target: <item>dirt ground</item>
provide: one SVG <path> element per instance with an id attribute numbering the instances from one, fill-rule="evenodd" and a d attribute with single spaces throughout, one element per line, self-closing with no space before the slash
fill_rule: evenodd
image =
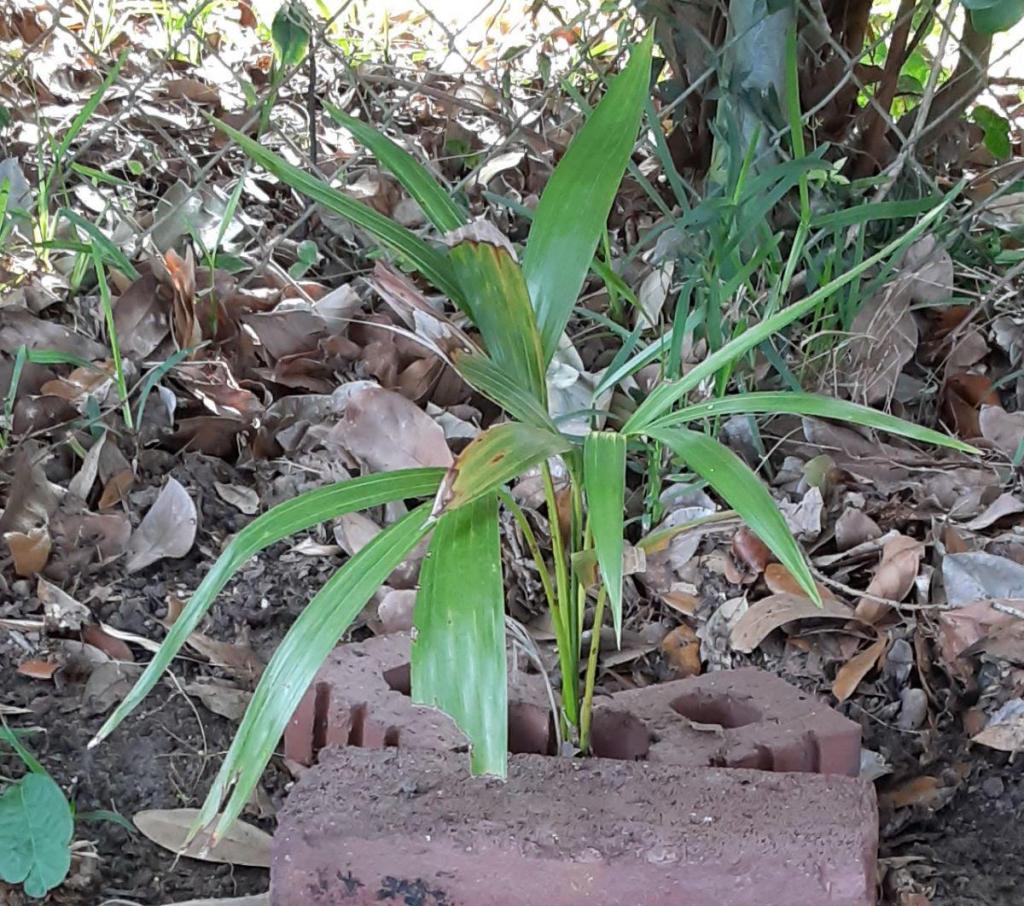
<path id="1" fill-rule="evenodd" d="M 870 715 L 857 695 L 841 708 L 864 726 L 866 747 L 882 754 L 893 772 L 880 780 L 883 807 L 881 855 L 890 884 L 900 877 L 904 893 L 910 883 L 935 892 L 930 901 L 940 906 L 1016 906 L 1024 889 L 1024 768 L 1005 755 L 974 746 L 969 752 L 952 718 L 939 734 L 905 733 Z M 173 672 L 107 741 L 92 751 L 85 747 L 102 719 L 83 701 L 84 681 L 59 670 L 50 683 L 18 675 L 15 668 L 27 655 L 14 633 L 0 633 L 0 674 L 5 677 L 4 704 L 29 709 L 16 723 L 41 729 L 28 738 L 33 751 L 73 800 L 78 813 L 109 809 L 129 819 L 141 809 L 199 807 L 236 725 L 210 711 L 181 688 L 195 677 L 225 674 L 197 659 L 179 658 Z M 113 900 L 156 906 L 190 898 L 239 896 L 267 889 L 267 871 L 181 859 L 115 822 L 79 821 L 75 838 L 92 842 L 95 857 L 79 859 L 70 883 L 52 894 L 47 903 L 91 906 Z M 96 615 L 107 624 L 158 641 L 168 595 L 183 595 L 197 585 L 224 538 L 249 520 L 198 485 L 215 479 L 252 480 L 222 462 L 195 458 L 173 472 L 196 496 L 201 517 L 199 543 L 187 559 L 162 561 L 136 575 L 124 576 L 114 567 L 88 581 L 103 588 L 104 602 L 92 602 Z M 306 600 L 326 578 L 337 558 L 302 556 L 281 543 L 258 557 L 223 591 L 203 628 L 208 635 L 228 642 L 246 641 L 264 662 Z M 276 760 L 264 778 L 263 795 L 245 818 L 272 832 L 274 812 L 286 796 L 291 774 Z M 888 800 L 917 778 L 933 779 L 894 804 Z M 0 772 L 10 776 L 21 773 L 15 758 L 0 757 Z M 0 903 L 21 906 L 21 894 L 0 890 Z M 790 680 L 812 690 L 821 682 L 807 676 L 788 676 Z M 28 616 L 12 601 L 4 606 L 2 616 Z"/>

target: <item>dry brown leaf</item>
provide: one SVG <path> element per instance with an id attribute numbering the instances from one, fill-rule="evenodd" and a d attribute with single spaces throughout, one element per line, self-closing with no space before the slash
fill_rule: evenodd
<path id="1" fill-rule="evenodd" d="M 764 577 L 766 585 L 773 594 L 791 595 L 807 599 L 807 595 L 799 584 L 786 567 L 778 563 L 769 563 L 765 570 Z M 823 602 L 836 604 L 841 603 L 836 595 L 819 581 L 815 584 Z"/>
<path id="2" fill-rule="evenodd" d="M 702 669 L 700 653 L 700 642 L 694 629 L 686 624 L 682 624 L 666 634 L 660 644 L 661 651 L 678 676 L 683 677 L 699 675 Z"/>
<path id="3" fill-rule="evenodd" d="M 1007 701 L 991 716 L 986 727 L 972 738 L 972 742 L 991 748 L 1012 753 L 1024 750 L 1024 699 L 1016 698 Z"/>
<path id="4" fill-rule="evenodd" d="M 127 662 L 134 662 L 134 656 L 129 646 L 122 639 L 116 638 L 105 631 L 99 624 L 89 624 L 82 629 L 82 639 L 85 643 L 97 648 L 116 661 Z"/>
<path id="5" fill-rule="evenodd" d="M 169 333 L 170 294 L 162 287 L 154 274 L 144 274 L 134 281 L 117 300 L 114 309 L 114 322 L 122 353 L 141 360 L 151 355 Z"/>
<path id="6" fill-rule="evenodd" d="M 134 473 L 128 468 L 115 473 L 105 484 L 98 503 L 98 509 L 103 510 L 111 508 L 122 501 L 134 484 Z"/>
<path id="7" fill-rule="evenodd" d="M 814 619 L 835 619 L 848 620 L 853 617 L 853 609 L 835 599 L 825 599 L 821 608 L 805 596 L 781 593 L 771 595 L 752 604 L 731 629 L 730 642 L 733 649 L 743 653 L 750 653 L 774 630 L 797 620 Z"/>
<path id="8" fill-rule="evenodd" d="M 867 594 L 901 602 L 914 586 L 924 549 L 923 544 L 915 539 L 898 534 L 884 545 L 880 563 L 867 589 Z M 874 624 L 884 617 L 891 610 L 890 605 L 864 596 L 857 605 L 856 616 L 864 622 Z"/>
<path id="9" fill-rule="evenodd" d="M 1024 500 L 1010 493 L 1003 493 L 994 501 L 979 515 L 966 524 L 967 530 L 978 531 L 987 528 L 1003 518 L 1024 512 Z"/>
<path id="10" fill-rule="evenodd" d="M 40 577 L 37 582 L 36 594 L 43 606 L 47 632 L 60 632 L 77 631 L 92 620 L 91 611 L 57 586 Z"/>
<path id="11" fill-rule="evenodd" d="M 771 551 L 757 535 L 748 528 L 744 526 L 737 531 L 732 540 L 732 552 L 738 561 L 743 563 L 757 574 L 763 573 L 773 558 Z"/>
<path id="12" fill-rule="evenodd" d="M 195 538 L 197 523 L 197 515 L 195 505 L 185 488 L 174 478 L 169 479 L 131 538 L 125 570 L 129 573 L 135 572 L 163 558 L 179 558 L 185 556 L 191 548 Z"/>
<path id="13" fill-rule="evenodd" d="M 236 722 L 241 721 L 252 697 L 253 693 L 225 683 L 214 681 L 197 681 L 186 685 L 184 690 L 187 694 L 194 695 L 212 712 Z"/>
<path id="14" fill-rule="evenodd" d="M 246 684 L 254 685 L 264 669 L 264 664 L 248 644 L 222 642 L 211 638 L 200 632 L 192 632 L 187 639 L 187 644 L 197 652 L 205 657 L 214 665 L 222 668 Z"/>
<path id="15" fill-rule="evenodd" d="M 690 616 L 695 614 L 700 605 L 700 599 L 694 595 L 681 591 L 669 591 L 661 594 L 661 598 L 663 602 L 675 610 L 685 615 Z"/>
<path id="16" fill-rule="evenodd" d="M 133 686 L 141 672 L 141 667 L 133 664 L 111 661 L 97 667 L 90 675 L 83 692 L 83 707 L 89 717 L 104 714 L 121 701 Z"/>
<path id="17" fill-rule="evenodd" d="M 59 667 L 58 663 L 34 659 L 30 659 L 20 663 L 17 669 L 18 674 L 34 679 L 47 680 L 51 679 L 53 675 Z"/>
<path id="18" fill-rule="evenodd" d="M 838 702 L 845 701 L 856 689 L 866 676 L 875 666 L 885 651 L 888 643 L 888 635 L 882 635 L 867 648 L 852 658 L 839 669 L 832 686 L 832 691 Z"/>
<path id="19" fill-rule="evenodd" d="M 198 809 L 181 808 L 176 809 L 140 811 L 133 818 L 133 823 L 146 837 L 169 851 L 205 861 L 268 868 L 270 864 L 271 835 L 243 821 L 236 821 L 216 845 L 204 851 L 208 841 L 205 834 L 200 834 L 186 848 L 184 844 L 189 830 L 200 814 Z"/>
<path id="20" fill-rule="evenodd" d="M 18 576 L 27 577 L 42 571 L 48 561 L 52 546 L 50 535 L 45 527 L 40 526 L 29 530 L 27 533 L 17 532 L 6 532 L 3 536 L 13 558 L 15 572 Z"/>
<path id="21" fill-rule="evenodd" d="M 335 430 L 339 443 L 346 447 L 372 471 L 377 472 L 418 467 L 449 467 L 453 461 L 445 439 L 443 429 L 418 407 L 400 394 L 373 385 L 355 391 L 349 399 L 344 418 Z"/>

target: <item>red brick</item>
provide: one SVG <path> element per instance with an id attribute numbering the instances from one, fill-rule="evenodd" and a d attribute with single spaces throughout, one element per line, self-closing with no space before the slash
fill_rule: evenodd
<path id="1" fill-rule="evenodd" d="M 376 752 L 347 748 L 324 751 L 320 765 L 303 775 L 280 816 L 271 869 L 271 906 L 366 906 L 392 902 L 399 906 L 788 906 L 869 906 L 875 902 L 877 815 L 871 783 L 841 776 L 704 768 L 592 758 L 579 760 L 527 755 L 511 756 L 508 782 L 469 777 L 465 755 L 411 748 Z"/>
<path id="2" fill-rule="evenodd" d="M 323 665 L 287 727 L 284 736 L 284 755 L 298 763 L 310 766 L 323 746 L 354 746 L 366 748 L 400 747 L 463 750 L 467 741 L 452 720 L 440 711 L 414 705 L 409 696 L 409 669 L 411 638 L 407 633 L 391 633 L 362 642 L 338 646 Z M 511 751 L 545 753 L 551 749 L 550 710 L 540 676 L 518 674 L 510 685 L 509 732 Z"/>
<path id="3" fill-rule="evenodd" d="M 696 767 L 709 766 L 757 768 L 761 770 L 844 774 L 856 777 L 860 769 L 861 727 L 812 696 L 770 673 L 752 667 L 708 674 L 621 693 L 594 703 L 594 751 L 601 755 Z"/>

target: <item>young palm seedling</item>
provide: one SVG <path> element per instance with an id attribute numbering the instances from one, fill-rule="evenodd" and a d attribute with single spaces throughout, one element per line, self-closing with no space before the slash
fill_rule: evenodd
<path id="1" fill-rule="evenodd" d="M 509 418 L 483 431 L 447 470 L 415 469 L 355 478 L 298 496 L 256 519 L 233 539 L 191 598 L 136 687 L 100 730 L 96 742 L 111 732 L 151 689 L 223 586 L 251 555 L 286 536 L 349 512 L 398 500 L 425 499 L 366 545 L 332 576 L 299 616 L 270 661 L 200 815 L 199 826 L 218 820 L 213 835 L 221 835 L 241 811 L 316 670 L 380 584 L 423 538 L 432 533 L 415 608 L 411 683 L 414 700 L 446 711 L 470 741 L 473 772 L 505 775 L 507 755 L 506 663 L 498 507 L 510 506 L 538 563 L 556 636 L 561 672 L 562 733 L 586 750 L 596 657 L 593 648 L 581 683 L 587 583 L 578 564 L 596 561 L 600 578 L 591 637 L 595 645 L 606 608 L 617 636 L 622 624 L 623 501 L 628 447 L 646 439 L 657 441 L 712 487 L 755 531 L 815 601 L 819 597 L 808 566 L 767 490 L 741 460 L 711 436 L 685 425 L 729 412 L 783 412 L 843 419 L 925 441 L 969 450 L 958 442 L 868 408 L 803 393 L 750 394 L 677 409 L 693 389 L 923 233 L 936 211 L 896 242 L 814 293 L 731 339 L 681 379 L 657 386 L 619 429 L 569 437 L 549 415 L 546 373 L 583 286 L 640 126 L 651 70 L 651 37 L 640 42 L 556 167 L 534 214 L 522 261 L 492 226 L 469 222 L 466 214 L 423 167 L 390 140 L 337 109 L 330 112 L 400 180 L 442 236 L 444 243 L 432 243 L 288 163 L 236 130 L 217 124 L 257 162 L 284 182 L 365 230 L 406 270 L 417 272 L 462 311 L 480 335 L 479 346 L 460 333 L 447 360 L 470 385 L 502 407 Z M 551 529 L 550 566 L 528 524 L 502 487 L 533 467 L 540 470 Z M 551 461 L 560 456 L 568 478 L 568 528 L 560 531 Z"/>

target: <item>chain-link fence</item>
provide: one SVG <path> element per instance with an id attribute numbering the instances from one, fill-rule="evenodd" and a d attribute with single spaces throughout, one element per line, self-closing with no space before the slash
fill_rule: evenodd
<path id="1" fill-rule="evenodd" d="M 3 0 L 0 22 L 0 144 L 8 220 L 24 209 L 20 236 L 34 240 L 7 254 L 8 286 L 38 267 L 38 255 L 73 277 L 91 243 L 130 262 L 153 252 L 184 251 L 228 269 L 244 254 L 254 266 L 245 279 L 271 272 L 291 284 L 315 261 L 326 282 L 343 282 L 365 263 L 357 234 L 300 197 L 269 182 L 214 124 L 214 117 L 255 137 L 289 160 L 414 229 L 423 216 L 329 113 L 333 104 L 395 137 L 478 213 L 486 209 L 513 232 L 588 112 L 645 28 L 654 21 L 659 51 L 647 121 L 615 214 L 626 247 L 647 240 L 738 162 L 752 169 L 809 152 L 833 163 L 836 179 L 869 179 L 872 201 L 901 196 L 893 187 L 909 183 L 918 195 L 941 192 L 966 176 L 978 201 L 1011 195 L 1020 172 L 1024 27 L 984 35 L 962 5 L 906 0 L 893 4 L 805 0 L 798 9 L 753 0 L 740 4 L 646 0 L 636 5 L 508 0 L 347 0 L 337 3 L 111 0 L 99 3 Z M 795 111 L 804 125 L 797 143 L 791 129 Z M 1002 207 L 999 216 L 1020 218 L 1017 209 Z"/>

